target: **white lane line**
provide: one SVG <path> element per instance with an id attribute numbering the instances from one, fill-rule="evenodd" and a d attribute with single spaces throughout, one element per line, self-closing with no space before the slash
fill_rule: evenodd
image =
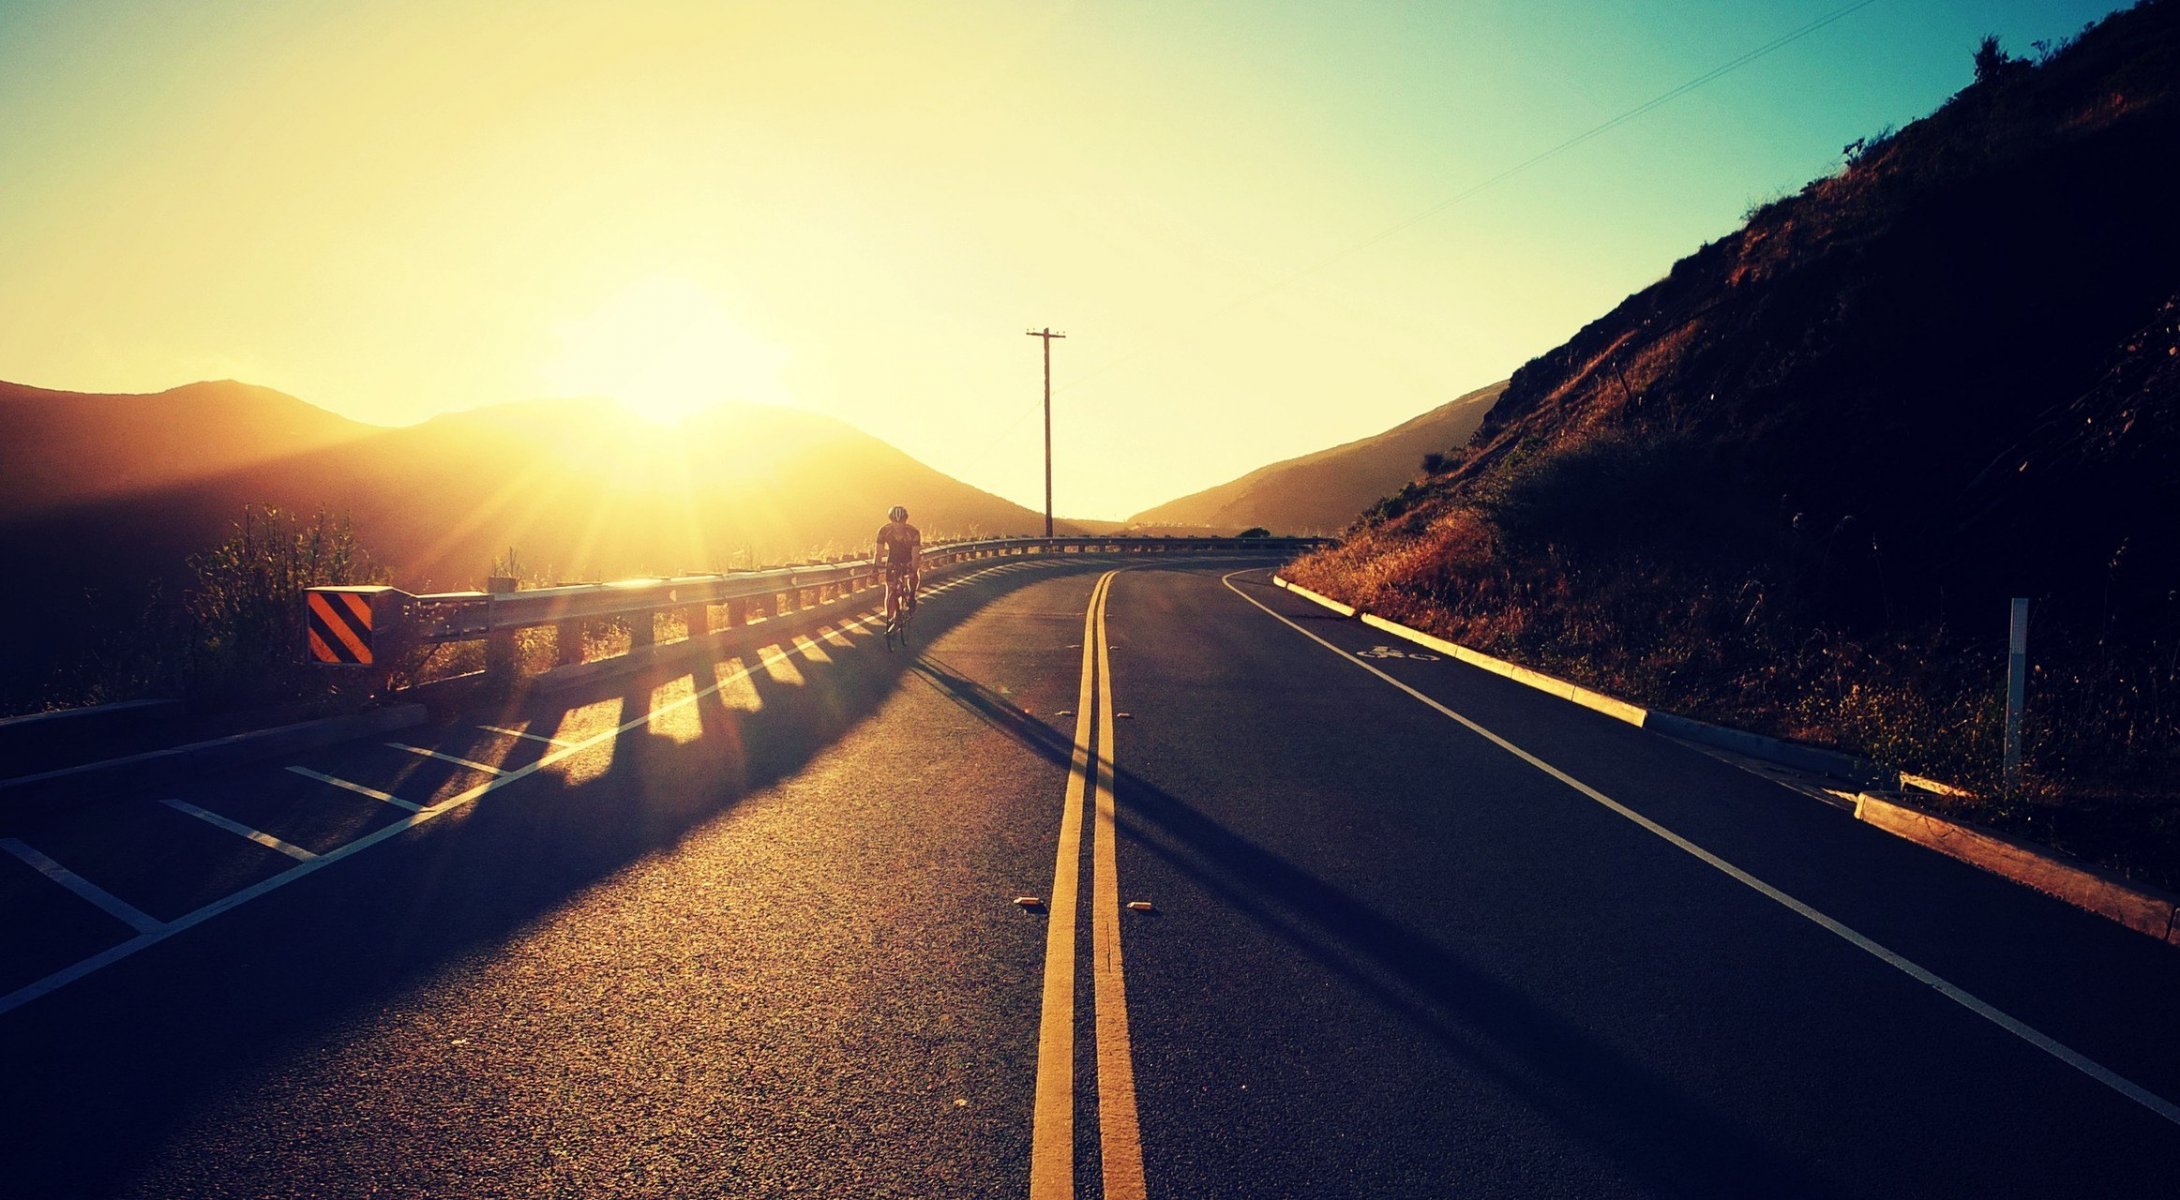
<path id="1" fill-rule="evenodd" d="M 420 756 L 435 759 L 493 775 L 505 775 L 507 771 L 501 767 L 451 755 L 429 749 L 401 743 L 385 742 L 385 746 Z"/>
<path id="2" fill-rule="evenodd" d="M 478 725 L 478 729 L 521 739 L 525 739 L 551 745 L 562 746 L 572 744 L 564 740 L 523 731 L 488 725 Z"/>
<path id="3" fill-rule="evenodd" d="M 300 861 L 308 861 L 318 856 L 312 852 L 213 812 L 175 798 L 165 798 L 159 802 L 176 810 L 205 821 L 217 827 Z"/>
<path id="4" fill-rule="evenodd" d="M 387 803 L 414 813 L 422 811 L 422 806 L 385 792 L 358 783 L 324 774 L 299 766 L 291 766 L 287 768 L 290 772 Z"/>
<path id="5" fill-rule="evenodd" d="M 647 723 L 658 716 L 699 701 L 769 665 L 785 662 L 794 654 L 760 654 L 758 660 L 691 694 L 664 703 L 619 725 L 566 744 L 527 765 L 487 781 L 426 809 L 382 792 L 299 767 L 289 767 L 289 771 L 408 809 L 411 814 L 270 878 L 209 903 L 191 912 L 0 997 L 0 1016 L 193 927 L 268 894 L 319 870 L 391 839 L 416 826 L 473 802 L 478 798 Z M 882 613 L 874 613 L 842 625 L 843 630 L 876 630 L 883 620 Z"/>
<path id="6" fill-rule="evenodd" d="M 1408 685 L 1306 629 L 1242 591 L 1231 582 L 1237 570 L 1221 578 L 1223 584 L 1241 598 L 1350 663 L 1370 673 L 1591 800 L 1942 995 L 1962 1007 L 2172 1123 L 2180 1125 L 2180 1107 L 2151 1092 L 1834 919 L 1770 885 L 1580 781 Z"/>
<path id="7" fill-rule="evenodd" d="M 0 839 L 0 847 L 32 867 L 51 880 L 136 930 L 140 937 L 158 932 L 165 928 L 160 922 L 86 880 L 25 843 L 13 838 Z"/>
<path id="8" fill-rule="evenodd" d="M 547 753 L 534 762 L 491 779 L 426 809 L 376 790 L 299 767 L 289 767 L 292 772 L 409 809 L 411 814 L 249 887 L 223 897 L 163 925 L 141 932 L 138 936 L 0 997 L 0 1016 L 187 930 L 286 886 L 324 868 L 387 841 L 415 827 L 474 802 L 481 797 L 629 731 L 644 726 L 661 715 L 695 703 L 765 667 L 787 661 L 794 653 L 759 654 L 759 659 L 688 695 L 672 699 L 624 722 Z M 883 617 L 875 613 L 843 626 L 849 629 L 874 627 Z"/>

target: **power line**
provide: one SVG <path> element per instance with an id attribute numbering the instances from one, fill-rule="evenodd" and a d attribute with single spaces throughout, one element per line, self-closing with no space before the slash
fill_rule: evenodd
<path id="1" fill-rule="evenodd" d="M 1447 198 L 1202 315 L 1197 321 L 1211 320 L 1245 307 L 1415 226 L 1480 193 L 1595 138 L 1878 2 L 1874 0 L 1856 0 L 1747 52 L 1460 191 Z M 1075 387 L 1140 357 L 1146 350 L 1140 348 L 1094 366 L 1060 389 Z"/>

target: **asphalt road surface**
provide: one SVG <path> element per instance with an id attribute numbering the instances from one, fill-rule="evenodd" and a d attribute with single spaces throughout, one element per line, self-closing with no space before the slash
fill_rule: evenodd
<path id="1" fill-rule="evenodd" d="M 1079 560 L 1005 564 L 966 575 L 926 599 L 907 652 L 854 624 L 679 668 L 140 795 L 89 796 L 65 814 L 7 822 L 0 868 L 0 1197 L 715 1197 L 2171 1196 L 2180 1172 L 2180 955 L 2158 943 L 1895 839 L 1735 766 L 1339 620 L 1271 585 L 1262 564 Z"/>

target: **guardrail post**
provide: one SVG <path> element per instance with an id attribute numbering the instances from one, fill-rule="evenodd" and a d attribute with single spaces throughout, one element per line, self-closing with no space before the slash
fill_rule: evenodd
<path id="1" fill-rule="evenodd" d="M 684 611 L 684 617 L 687 637 L 692 639 L 706 636 L 711 632 L 710 621 L 710 607 L 706 604 L 698 604 L 687 607 Z"/>
<path id="2" fill-rule="evenodd" d="M 750 602 L 746 599 L 733 599 L 728 601 L 725 607 L 725 628 L 737 628 L 746 626 L 749 622 Z"/>
<path id="3" fill-rule="evenodd" d="M 630 615 L 630 648 L 631 652 L 654 645 L 656 641 L 656 614 L 654 610 L 645 609 Z"/>
<path id="4" fill-rule="evenodd" d="M 514 627 L 499 628 L 495 616 L 487 632 L 485 668 L 487 679 L 494 684 L 503 686 L 512 683 L 517 671 L 517 631 Z M 519 580 L 509 576 L 492 576 L 487 578 L 485 590 L 491 596 L 511 594 L 519 589 Z M 495 607 L 488 606 L 487 613 L 495 613 Z"/>
<path id="5" fill-rule="evenodd" d="M 555 626 L 555 641 L 556 661 L 558 665 L 573 665 L 583 661 L 584 649 L 584 624 L 581 620 L 571 619 L 558 622 Z"/>

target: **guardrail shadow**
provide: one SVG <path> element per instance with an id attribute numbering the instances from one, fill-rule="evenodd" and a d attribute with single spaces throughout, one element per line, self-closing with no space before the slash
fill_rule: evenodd
<path id="1" fill-rule="evenodd" d="M 1116 766 L 1117 835 L 1178 871 L 1415 1029 L 1497 1086 L 1524 1097 L 1571 1132 L 1665 1194 L 1817 1196 L 1832 1190 L 1801 1163 L 1602 1043 L 1598 1038 L 1416 931 L 1218 821 L 1139 774 Z M 1072 754 L 1072 739 L 1020 712 L 990 690 L 928 657 L 914 670 L 964 708 L 1063 768 Z"/>
<path id="2" fill-rule="evenodd" d="M 663 854 L 752 795 L 791 776 L 877 711 L 906 676 L 957 678 L 911 652 L 887 653 L 873 636 L 852 650 L 827 644 L 813 629 L 789 627 L 783 634 L 811 636 L 828 654 L 792 658 L 798 683 L 758 664 L 746 670 L 755 705 L 730 705 L 731 675 L 773 645 L 728 660 L 683 663 L 556 698 L 528 698 L 433 731 L 449 754 L 490 742 L 459 740 L 475 724 L 550 732 L 578 710 L 617 703 L 623 722 L 647 710 L 662 683 L 701 693 L 686 724 L 628 730 L 590 752 L 611 761 L 565 760 L 568 771 L 544 770 L 410 830 L 399 845 L 366 852 L 106 968 L 64 990 L 0 1018 L 0 1050 L 12 1082 L 0 1092 L 0 1122 L 12 1147 L 0 1152 L 0 1193 L 89 1197 L 119 1191 L 176 1133 L 215 1118 L 247 1120 L 231 1110 L 283 1065 L 304 1063 L 344 1026 L 363 1026 L 406 994 L 476 963 L 600 883 L 647 857 Z M 1089 558 L 992 576 L 953 604 L 924 604 L 915 623 L 919 649 L 1023 586 L 1108 566 Z M 526 742 L 503 761 L 520 765 L 554 749 Z"/>

